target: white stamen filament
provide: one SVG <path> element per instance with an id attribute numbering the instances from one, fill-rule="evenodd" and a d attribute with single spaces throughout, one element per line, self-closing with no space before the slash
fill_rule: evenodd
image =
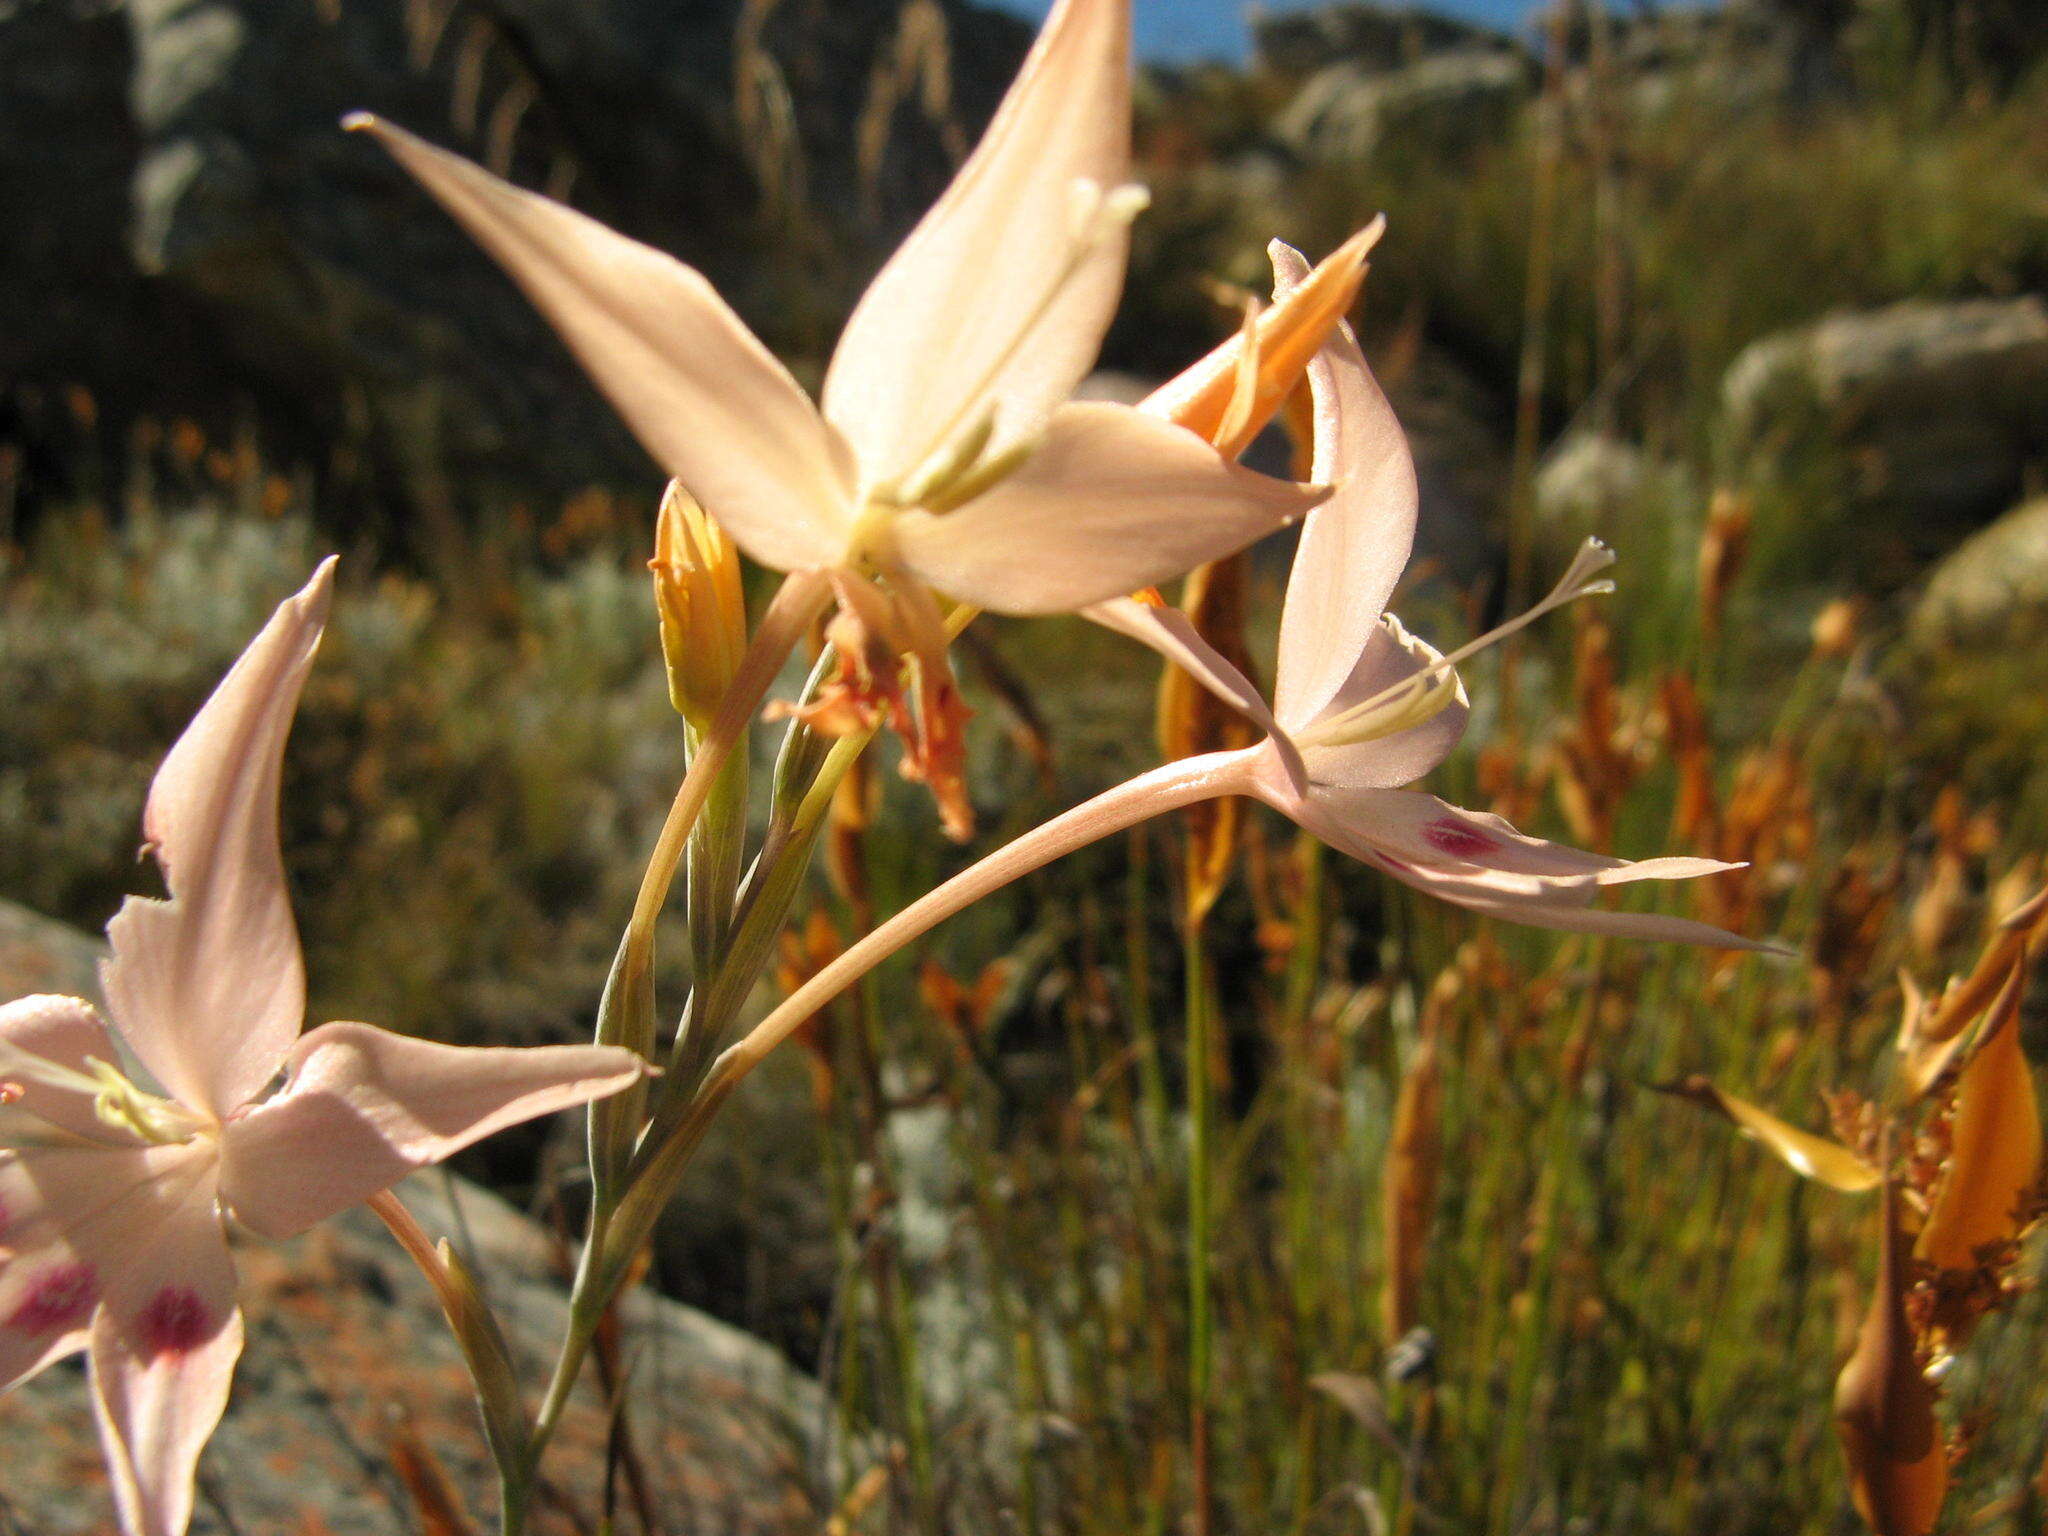
<path id="1" fill-rule="evenodd" d="M 0 1042 L 0 1076 L 13 1083 L 31 1085 L 91 1098 L 96 1117 L 111 1128 L 127 1131 L 152 1144 L 169 1144 L 188 1140 L 203 1128 L 203 1121 L 181 1105 L 142 1091 L 114 1065 L 88 1056 L 82 1071 Z"/>
<path id="2" fill-rule="evenodd" d="M 68 1067 L 0 1040 L 0 1078 L 18 1084 L 36 1085 L 60 1091 L 96 1095 L 103 1085 L 97 1076 Z"/>
<path id="3" fill-rule="evenodd" d="M 1547 596 L 1522 614 L 1429 664 L 1412 676 L 1296 734 L 1299 745 L 1342 745 L 1377 739 L 1422 722 L 1449 705 L 1462 689 L 1461 683 L 1453 693 L 1443 693 L 1439 680 L 1454 676 L 1455 668 L 1468 658 L 1496 644 L 1555 609 L 1583 597 L 1613 592 L 1615 583 L 1595 576 L 1615 563 L 1614 553 L 1597 539 L 1586 539 L 1562 578 Z"/>

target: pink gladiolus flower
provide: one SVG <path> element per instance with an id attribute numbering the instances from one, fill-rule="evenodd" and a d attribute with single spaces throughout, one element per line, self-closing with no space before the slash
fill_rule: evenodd
<path id="1" fill-rule="evenodd" d="M 1203 760 L 1199 778 L 1210 794 L 1240 793 L 1262 800 L 1331 845 L 1429 894 L 1495 917 L 1542 927 L 1742 947 L 1764 947 L 1706 924 L 1661 915 L 1620 912 L 1591 905 L 1603 888 L 1636 880 L 1691 878 L 1737 867 L 1719 861 L 1680 857 L 1628 862 L 1524 835 L 1498 816 L 1464 810 L 1406 786 L 1438 766 L 1462 737 L 1470 709 L 1454 663 L 1567 601 L 1612 587 L 1597 576 L 1613 558 L 1591 541 L 1552 593 L 1525 614 L 1446 659 L 1384 610 L 1411 552 L 1418 504 L 1415 473 L 1404 435 L 1347 326 L 1334 333 L 1309 373 L 1314 405 L 1315 478 L 1337 488 L 1305 521 L 1284 602 L 1272 706 L 1242 674 L 1204 642 L 1178 611 L 1121 598 L 1090 608 L 1089 616 L 1143 641 L 1183 667 L 1266 732 L 1266 742 L 1223 760 Z M 1276 241 L 1272 251 L 1281 296 L 1307 275 L 1301 255 Z"/>
<path id="2" fill-rule="evenodd" d="M 829 571 L 841 611 L 832 633 L 846 669 L 810 715 L 821 726 L 891 718 L 907 735 L 906 771 L 930 783 L 957 833 L 969 820 L 959 783 L 961 722 L 937 594 L 1008 615 L 1066 612 L 1171 578 L 1240 547 L 1308 511 L 1321 492 L 1251 472 L 1157 412 L 1068 398 L 1092 365 L 1122 290 L 1130 222 L 1146 199 L 1128 184 L 1131 105 L 1129 0 L 1061 0 L 974 155 L 869 287 L 840 337 L 816 406 L 695 270 L 363 113 L 348 120 L 378 139 L 518 281 L 650 452 L 756 561 L 784 572 Z M 917 658 L 915 716 L 905 704 L 901 658 Z"/>
<path id="3" fill-rule="evenodd" d="M 0 1007 L 0 1391 L 79 1349 L 89 1349 L 95 1410 L 121 1523 L 130 1536 L 179 1536 L 190 1520 L 196 1459 L 223 1411 L 243 1335 L 224 1216 L 274 1239 L 291 1236 L 505 1126 L 619 1091 L 644 1072 L 637 1056 L 609 1047 L 486 1049 L 429 1044 L 359 1023 L 331 1023 L 303 1035 L 304 975 L 277 832 L 282 747 L 328 611 L 333 563 L 330 559 L 251 644 L 164 760 L 146 803 L 144 833 L 168 884 L 169 900 L 130 898 L 111 923 L 102 979 L 119 1043 L 84 1000 L 38 995 Z M 122 1044 L 155 1083 L 149 1088 L 122 1072 Z"/>

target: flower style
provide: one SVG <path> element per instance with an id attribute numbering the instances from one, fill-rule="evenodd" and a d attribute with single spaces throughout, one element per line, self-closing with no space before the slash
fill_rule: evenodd
<path id="1" fill-rule="evenodd" d="M 957 832 L 965 815 L 957 784 L 964 710 L 954 688 L 937 594 L 1010 615 L 1066 612 L 1164 580 L 1241 547 L 1306 512 L 1323 493 L 1244 469 L 1205 439 L 1155 411 L 1067 398 L 1092 365 L 1122 288 L 1130 224 L 1146 197 L 1127 182 L 1131 107 L 1129 0 L 1061 0 L 973 156 L 872 283 L 850 318 L 830 364 L 817 407 L 695 270 L 363 113 L 347 124 L 373 133 L 523 287 L 648 449 L 753 559 L 784 572 L 828 571 L 841 611 L 831 630 L 845 669 L 816 712 L 823 726 L 888 718 L 906 735 L 906 774 L 929 781 Z M 904 697 L 906 671 L 914 679 L 915 717 Z"/>
<path id="2" fill-rule="evenodd" d="M 146 802 L 144 835 L 164 874 L 170 899 L 130 898 L 111 923 L 102 980 L 120 1045 L 82 999 L 34 996 L 0 1007 L 0 1391 L 79 1349 L 89 1349 L 94 1405 L 121 1523 L 130 1536 L 179 1536 L 191 1516 L 195 1461 L 221 1415 L 243 1337 L 224 1213 L 266 1237 L 289 1237 L 505 1126 L 623 1089 L 645 1070 L 638 1057 L 613 1047 L 460 1048 L 413 1040 L 361 1023 L 331 1023 L 303 1035 L 304 973 L 277 832 L 282 747 L 328 610 L 333 560 L 275 613 L 163 761 Z M 122 1044 L 161 1088 L 155 1092 L 121 1070 Z"/>

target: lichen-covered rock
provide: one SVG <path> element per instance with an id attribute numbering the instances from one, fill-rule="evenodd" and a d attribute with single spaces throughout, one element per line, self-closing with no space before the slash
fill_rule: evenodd
<path id="1" fill-rule="evenodd" d="M 1910 302 L 1875 312 L 1838 315 L 1755 342 L 1737 358 L 1722 383 L 1722 435 L 1730 469 L 1767 493 L 1759 510 L 1773 512 L 1773 491 L 1783 505 L 1759 544 L 1793 576 L 1854 576 L 1893 586 L 2020 498 L 2030 470 L 2048 463 L 2048 301 L 2030 297 L 1950 303 Z"/>
<path id="2" fill-rule="evenodd" d="M 195 1536 L 319 1530 L 337 1536 L 411 1536 L 423 1527 L 417 1505 L 396 1468 L 409 1453 L 437 1467 L 474 1530 L 495 1521 L 495 1484 L 464 1372 L 429 1288 L 376 1219 L 359 1209 L 282 1248 L 245 1244 L 237 1252 L 249 1338 L 227 1414 L 203 1461 Z M 650 1495 L 671 1531 L 737 1536 L 815 1533 L 828 1513 L 815 1493 L 812 1436 L 823 1422 L 818 1389 L 767 1346 L 691 1310 L 644 1295 L 629 1305 L 622 1356 L 632 1367 L 627 1420 Z M 102 1481 L 82 1366 L 67 1362 L 0 1399 L 0 1440 L 7 1448 L 0 1528 L 51 1536 L 112 1536 L 112 1509 Z M 544 1230 L 489 1194 L 452 1176 L 428 1173 L 403 1186 L 402 1196 L 427 1229 L 473 1257 L 528 1381 L 542 1381 L 564 1321 L 562 1249 Z M 608 1419 L 591 1373 L 553 1448 L 536 1531 L 565 1534 L 598 1524 Z"/>
<path id="3" fill-rule="evenodd" d="M 1502 51 L 1514 46 L 1505 35 L 1455 18 L 1430 8 L 1344 3 L 1253 15 L 1252 30 L 1258 68 L 1281 75 L 1306 75 L 1342 61 L 1379 71 L 1393 71 L 1439 53 L 1476 49 Z"/>
<path id="4" fill-rule="evenodd" d="M 1390 142 L 1399 141 L 1404 148 L 1439 156 L 1458 156 L 1504 137 L 1518 109 L 1530 97 L 1534 76 L 1521 55 L 1499 49 L 1471 48 L 1431 56 L 1390 72 L 1351 60 L 1331 64 L 1310 77 L 1272 125 L 1276 138 L 1310 163 L 1348 164 L 1365 161 Z"/>
<path id="5" fill-rule="evenodd" d="M 97 940 L 68 926 L 10 902 L 0 901 L 0 1002 L 40 992 L 76 996 L 100 1003 L 98 962 L 104 948 Z"/>

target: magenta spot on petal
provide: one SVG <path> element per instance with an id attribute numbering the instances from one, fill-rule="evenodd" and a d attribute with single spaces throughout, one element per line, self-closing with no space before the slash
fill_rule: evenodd
<path id="1" fill-rule="evenodd" d="M 200 1297 L 190 1289 L 173 1285 L 159 1290 L 141 1313 L 136 1325 L 146 1352 L 151 1358 L 167 1354 L 184 1354 L 210 1339 L 217 1330 L 214 1318 Z"/>
<path id="2" fill-rule="evenodd" d="M 5 1321 L 9 1329 L 32 1336 L 44 1335 L 79 1326 L 88 1319 L 99 1298 L 98 1277 L 89 1265 L 76 1262 L 53 1266 L 36 1277 L 27 1294 Z"/>
<path id="3" fill-rule="evenodd" d="M 1497 841 L 1467 824 L 1447 816 L 1424 826 L 1421 835 L 1433 848 L 1460 859 L 1475 859 L 1484 854 L 1499 851 L 1500 845 Z"/>
<path id="4" fill-rule="evenodd" d="M 4 1197 L 0 1197 L 0 1240 L 4 1240 L 6 1234 L 12 1222 L 12 1213 Z"/>

